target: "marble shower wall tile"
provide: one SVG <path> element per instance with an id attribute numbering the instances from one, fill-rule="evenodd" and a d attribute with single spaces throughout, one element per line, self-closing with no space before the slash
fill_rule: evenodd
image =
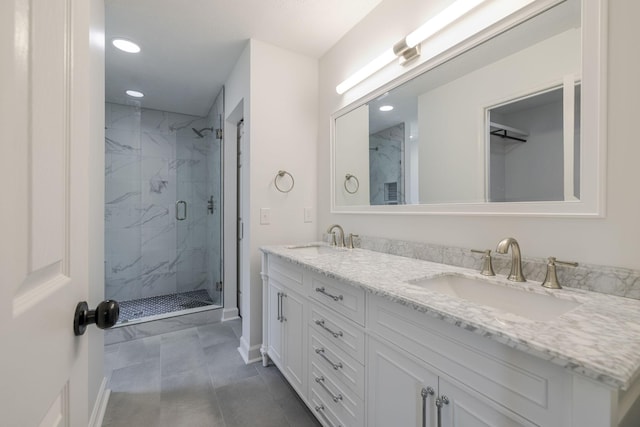
<path id="1" fill-rule="evenodd" d="M 130 105 L 125 105 L 106 103 L 105 110 L 107 111 L 105 124 L 108 129 L 115 129 L 140 130 L 142 108 Z"/>
<path id="2" fill-rule="evenodd" d="M 640 299 L 640 271 L 628 269 L 588 264 L 581 264 L 577 267 L 565 267 L 558 265 L 557 270 L 558 279 L 563 286 L 636 299 Z M 469 248 L 450 247 L 427 243 L 406 241 L 367 236 L 361 236 L 353 240 L 357 247 L 374 251 L 462 267 L 481 270 L 483 254 L 472 253 Z M 547 259 L 531 258 L 524 257 L 523 262 L 523 272 L 528 281 L 541 282 L 545 279 Z M 511 254 L 502 255 L 492 252 L 493 266 L 496 274 L 506 276 L 510 272 L 511 260 Z"/>
<path id="3" fill-rule="evenodd" d="M 404 199 L 404 167 L 403 156 L 404 152 L 405 128 L 404 123 L 400 123 L 396 125 L 378 132 L 369 138 L 370 200 L 371 205 L 382 205 L 393 202 L 385 200 L 385 184 L 397 183 L 397 202 L 401 203 Z"/>
<path id="4" fill-rule="evenodd" d="M 107 297 L 124 300 L 174 293 L 178 290 L 204 289 L 208 284 L 208 264 L 201 259 L 208 259 L 207 242 L 206 202 L 208 198 L 207 184 L 209 179 L 208 161 L 210 138 L 198 138 L 192 130 L 211 126 L 207 118 L 107 103 L 105 108 L 106 114 L 105 150 L 106 154 L 105 185 L 105 225 L 107 232 L 105 239 L 105 288 Z M 175 202 L 184 199 L 188 205 L 188 218 L 184 221 L 175 221 Z M 198 261 L 188 261 L 188 278 L 179 269 L 180 261 L 193 253 L 200 254 Z M 178 282 L 183 278 L 187 279 L 185 283 Z M 192 271 L 195 262 L 197 269 Z"/>

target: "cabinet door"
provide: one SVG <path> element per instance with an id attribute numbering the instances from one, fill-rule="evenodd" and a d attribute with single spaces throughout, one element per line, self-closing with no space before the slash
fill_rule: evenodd
<path id="1" fill-rule="evenodd" d="M 301 396 L 306 397 L 306 341 L 307 337 L 305 333 L 306 329 L 305 307 L 306 305 L 304 297 L 292 291 L 285 290 L 282 300 L 282 308 L 284 331 L 285 335 L 284 340 L 284 366 L 283 373 L 287 378 L 291 384 Z"/>
<path id="2" fill-rule="evenodd" d="M 435 426 L 435 395 L 423 393 L 423 390 L 432 389 L 437 393 L 438 377 L 427 369 L 424 363 L 403 352 L 371 338 L 369 342 L 367 375 L 368 379 L 367 407 L 368 421 L 367 425 L 383 427 L 396 426 L 410 427 Z"/>
<path id="3" fill-rule="evenodd" d="M 267 316 L 268 330 L 268 356 L 277 367 L 282 369 L 283 341 L 283 323 L 279 319 L 281 311 L 281 298 L 280 296 L 283 292 L 283 287 L 270 279 L 268 289 L 268 312 Z"/>
<path id="4" fill-rule="evenodd" d="M 447 381 L 440 377 L 439 380 L 439 397 L 446 402 L 442 404 L 441 415 L 442 427 L 490 427 L 494 426 L 507 427 L 523 427 L 521 426 L 533 427 L 537 425 L 530 422 L 505 408 L 501 408 L 498 404 L 482 397 L 479 393 L 461 385 L 456 385 L 452 382 Z"/>

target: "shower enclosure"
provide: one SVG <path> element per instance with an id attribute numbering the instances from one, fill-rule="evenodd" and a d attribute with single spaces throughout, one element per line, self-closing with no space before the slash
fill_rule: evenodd
<path id="1" fill-rule="evenodd" d="M 152 320 L 192 312 L 222 307 L 222 140 L 223 91 L 221 92 L 206 118 L 142 108 L 138 105 L 106 104 L 105 245 L 105 296 L 121 303 L 120 324 Z"/>

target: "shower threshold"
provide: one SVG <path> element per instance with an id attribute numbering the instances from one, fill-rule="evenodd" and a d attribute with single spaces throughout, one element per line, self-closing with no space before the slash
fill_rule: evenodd
<path id="1" fill-rule="evenodd" d="M 200 290 L 157 296 L 119 302 L 120 308 L 120 317 L 114 328 L 140 323 L 208 310 L 222 308 L 222 306 L 214 303 L 206 290 Z"/>

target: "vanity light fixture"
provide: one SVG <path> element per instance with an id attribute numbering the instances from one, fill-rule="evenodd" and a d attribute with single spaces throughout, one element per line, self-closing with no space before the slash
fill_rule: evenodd
<path id="1" fill-rule="evenodd" d="M 126 90 L 126 92 L 125 93 L 130 96 L 136 98 L 140 98 L 144 97 L 144 94 L 142 92 L 134 90 Z"/>
<path id="2" fill-rule="evenodd" d="M 430 19 L 417 29 L 405 37 L 406 45 L 410 48 L 415 47 L 433 35 L 473 9 L 486 0 L 457 0 L 445 9 Z"/>
<path id="3" fill-rule="evenodd" d="M 392 47 L 355 73 L 335 87 L 338 94 L 342 94 L 364 80 L 384 67 L 394 60 L 396 57 Z"/>
<path id="4" fill-rule="evenodd" d="M 139 53 L 141 50 L 140 46 L 132 41 L 120 38 L 112 39 L 112 44 L 118 49 L 128 53 Z"/>
<path id="5" fill-rule="evenodd" d="M 379 106 L 379 110 L 383 112 L 393 111 L 394 107 L 390 105 L 385 105 L 380 107 Z"/>
<path id="6" fill-rule="evenodd" d="M 387 65 L 398 57 L 401 66 L 416 58 L 420 55 L 420 44 L 424 41 L 438 32 L 485 1 L 486 0 L 457 0 L 393 46 L 378 57 L 336 86 L 336 93 L 342 94 L 378 71 Z"/>

